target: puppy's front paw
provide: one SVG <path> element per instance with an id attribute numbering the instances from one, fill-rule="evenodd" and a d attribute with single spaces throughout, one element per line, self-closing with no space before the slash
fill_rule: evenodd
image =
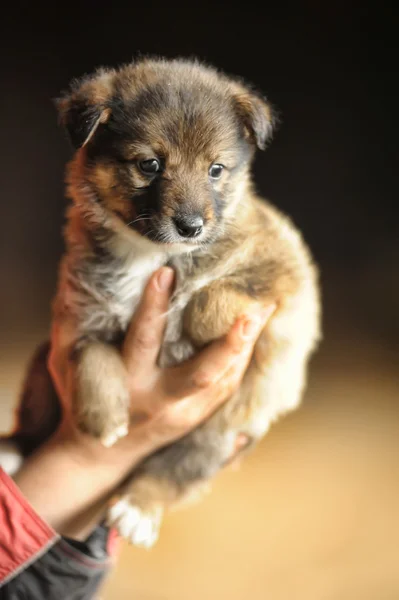
<path id="1" fill-rule="evenodd" d="M 163 508 L 159 505 L 153 505 L 144 509 L 140 508 L 132 503 L 128 496 L 116 500 L 109 509 L 108 514 L 108 525 L 117 529 L 119 535 L 137 547 L 150 548 L 154 546 L 159 536 L 159 532 L 163 514 Z"/>
<path id="2" fill-rule="evenodd" d="M 106 430 L 101 437 L 100 440 L 104 447 L 108 448 L 112 446 L 120 439 L 124 437 L 128 434 L 128 423 L 123 423 L 108 432 Z"/>
<path id="3" fill-rule="evenodd" d="M 101 412 L 95 402 L 94 397 L 92 406 L 86 404 L 86 408 L 83 413 L 81 409 L 83 404 L 79 399 L 76 404 L 78 408 L 74 412 L 74 417 L 78 428 L 84 433 L 86 433 L 100 440 L 103 445 L 108 448 L 114 445 L 120 439 L 124 437 L 128 434 L 129 426 L 129 415 L 126 409 L 124 411 L 122 401 L 115 406 L 113 411 L 109 410 L 115 402 L 115 397 L 109 399 L 108 404 L 105 397 L 102 406 Z"/>

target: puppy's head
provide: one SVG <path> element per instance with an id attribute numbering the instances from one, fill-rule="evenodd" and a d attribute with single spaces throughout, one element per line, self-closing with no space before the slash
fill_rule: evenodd
<path id="1" fill-rule="evenodd" d="M 186 61 L 144 60 L 115 70 L 99 70 L 93 75 L 73 83 L 70 90 L 57 102 L 61 120 L 77 152 L 72 163 L 80 166 L 74 170 L 72 195 L 76 195 L 78 187 L 90 190 L 98 209 L 113 215 L 125 229 L 132 229 L 156 243 L 191 248 L 213 241 L 223 229 L 224 221 L 233 215 L 247 182 L 249 167 L 256 147 L 264 148 L 272 132 L 273 118 L 271 106 L 240 83 L 194 62 Z"/>

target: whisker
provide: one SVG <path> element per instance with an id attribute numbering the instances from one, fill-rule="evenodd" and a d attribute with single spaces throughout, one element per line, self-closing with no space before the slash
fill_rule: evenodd
<path id="1" fill-rule="evenodd" d="M 151 220 L 151 216 L 140 216 L 142 217 L 137 217 L 137 218 L 133 220 L 126 224 L 128 225 L 128 226 L 136 223 L 142 221 L 147 220 Z"/>

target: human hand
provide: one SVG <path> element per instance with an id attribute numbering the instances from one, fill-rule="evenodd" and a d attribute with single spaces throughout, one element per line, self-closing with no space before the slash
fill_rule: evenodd
<path id="1" fill-rule="evenodd" d="M 118 470 L 133 466 L 147 455 L 183 436 L 207 418 L 225 401 L 230 397 L 239 386 L 252 354 L 255 341 L 274 309 L 273 305 L 239 318 L 225 338 L 214 342 L 191 359 L 176 367 L 162 369 L 156 364 L 162 342 L 174 273 L 169 267 L 163 267 L 152 276 L 147 285 L 140 304 L 129 328 L 122 350 L 122 356 L 127 369 L 131 400 L 131 423 L 128 435 L 111 448 L 103 448 L 100 442 L 76 430 L 70 417 L 70 396 L 68 382 L 73 375 L 66 377 L 65 363 L 58 357 L 62 356 L 62 349 L 67 347 L 67 333 L 61 329 L 54 329 L 49 368 L 64 406 L 65 417 L 61 430 L 64 439 L 73 440 L 95 460 L 118 465 Z"/>

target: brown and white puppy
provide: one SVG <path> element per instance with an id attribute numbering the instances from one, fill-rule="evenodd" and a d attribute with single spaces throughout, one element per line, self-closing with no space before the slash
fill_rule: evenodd
<path id="1" fill-rule="evenodd" d="M 250 446 L 262 437 L 278 416 L 297 407 L 303 391 L 309 359 L 319 338 L 319 301 L 317 273 L 308 250 L 291 221 L 253 192 L 250 169 L 256 147 L 264 149 L 273 129 L 273 113 L 268 103 L 242 83 L 199 63 L 183 60 L 144 60 L 113 70 L 101 70 L 76 82 L 58 102 L 61 119 L 76 150 L 68 169 L 68 194 L 72 201 L 65 234 L 67 247 L 61 266 L 59 291 L 54 306 L 55 323 L 78 332 L 68 351 L 76 362 L 76 392 L 73 405 L 77 425 L 110 446 L 127 433 L 129 425 L 129 398 L 126 375 L 117 347 L 123 337 L 149 275 L 166 262 L 176 270 L 176 282 L 163 348 L 158 362 L 164 366 L 172 366 L 190 357 L 197 349 L 226 334 L 238 316 L 252 304 L 278 307 L 258 341 L 240 390 L 204 424 L 190 434 L 146 459 L 124 488 L 123 498 L 109 509 L 109 522 L 134 544 L 148 546 L 156 541 L 163 511 L 183 500 L 197 485 L 208 481 L 229 461 L 243 435 Z"/>

